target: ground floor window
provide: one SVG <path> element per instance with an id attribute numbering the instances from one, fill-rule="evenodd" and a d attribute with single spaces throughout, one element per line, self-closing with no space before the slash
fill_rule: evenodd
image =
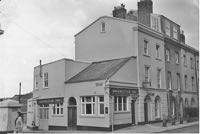
<path id="1" fill-rule="evenodd" d="M 53 110 L 52 114 L 55 115 L 63 115 L 63 103 L 59 103 L 61 104 L 55 104 L 53 105 L 53 109 L 51 110 Z"/>
<path id="2" fill-rule="evenodd" d="M 81 114 L 84 115 L 94 115 L 95 113 L 95 97 L 94 96 L 90 97 L 92 96 L 89 96 L 85 97 L 81 97 Z"/>
<path id="3" fill-rule="evenodd" d="M 100 115 L 104 115 L 104 97 L 102 96 L 98 96 L 98 114 Z"/>
<path id="4" fill-rule="evenodd" d="M 39 115 L 40 119 L 49 119 L 49 105 L 47 104 L 43 104 L 39 105 L 39 109 L 40 117 Z"/>
<path id="5" fill-rule="evenodd" d="M 128 111 L 128 110 L 127 103 L 128 105 L 127 100 L 127 96 L 114 96 L 114 110 L 117 111 Z"/>

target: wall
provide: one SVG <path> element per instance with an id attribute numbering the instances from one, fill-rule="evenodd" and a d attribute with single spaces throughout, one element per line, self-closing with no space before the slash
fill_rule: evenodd
<path id="1" fill-rule="evenodd" d="M 150 72 L 149 70 L 150 76 L 151 85 L 150 88 L 157 88 L 157 69 L 161 69 L 161 87 L 162 89 L 166 89 L 165 78 L 165 68 L 164 61 L 165 63 L 164 52 L 164 43 L 162 39 L 154 37 L 150 34 L 154 34 L 153 33 L 149 33 L 149 34 L 142 32 L 139 31 L 138 34 L 138 60 L 139 68 L 138 66 L 139 74 L 139 85 L 141 88 L 143 81 L 144 83 L 145 77 L 145 67 L 146 65 L 150 66 Z M 148 42 L 148 50 L 149 54 L 148 55 L 144 54 L 144 40 L 147 40 Z M 157 43 L 160 47 L 160 58 L 156 58 L 156 47 Z"/>
<path id="2" fill-rule="evenodd" d="M 0 123 L 1 121 L 0 126 L 0 132 L 3 131 L 7 131 L 8 119 L 8 108 L 0 108 L 0 114 L 1 112 L 0 117 Z"/>
<path id="3" fill-rule="evenodd" d="M 136 55 L 135 52 L 134 45 L 135 47 L 134 41 L 138 39 L 134 38 L 133 37 L 133 27 L 137 26 L 137 23 L 133 21 L 125 20 L 117 18 L 107 17 L 105 16 L 100 18 L 85 29 L 81 32 L 75 36 L 75 60 L 87 62 L 99 61 L 104 60 L 119 58 L 131 56 Z M 106 28 L 106 32 L 101 33 L 100 28 L 100 24 L 105 21 Z"/>

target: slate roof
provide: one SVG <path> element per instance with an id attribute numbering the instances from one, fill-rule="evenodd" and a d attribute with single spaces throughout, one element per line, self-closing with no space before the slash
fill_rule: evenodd
<path id="1" fill-rule="evenodd" d="M 125 58 L 117 59 L 102 61 L 98 62 L 94 62 L 89 65 L 89 66 L 73 77 L 64 83 L 73 83 L 89 81 L 100 80 L 104 80 L 111 77 L 113 75 L 124 65 L 133 57 L 127 57 Z"/>

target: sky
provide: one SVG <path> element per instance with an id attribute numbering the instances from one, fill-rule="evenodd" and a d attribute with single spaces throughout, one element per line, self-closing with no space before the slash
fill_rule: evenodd
<path id="1" fill-rule="evenodd" d="M 126 10 L 137 9 L 137 0 L 0 0 L 0 19 L 1 29 L 3 29 L 5 33 L 0 36 L 0 98 L 5 97 L 11 97 L 19 92 L 19 82 L 22 82 L 22 94 L 33 91 L 33 70 L 35 66 L 39 65 L 39 60 L 41 59 L 43 64 L 60 59 L 65 58 L 74 59 L 75 53 L 74 35 L 101 16 L 112 16 L 112 12 L 115 6 L 118 6 L 124 2 Z M 191 46 L 197 49 L 199 48 L 199 0 L 153 0 L 153 12 L 156 14 L 161 14 L 179 24 L 184 31 L 186 38 L 186 43 Z"/>

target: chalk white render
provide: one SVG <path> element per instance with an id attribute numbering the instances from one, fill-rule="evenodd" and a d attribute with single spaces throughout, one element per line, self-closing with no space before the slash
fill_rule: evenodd
<path id="1" fill-rule="evenodd" d="M 199 51 L 185 44 L 185 38 L 184 33 L 180 26 L 165 16 L 153 13 L 153 5 L 151 0 L 142 0 L 138 2 L 138 10 L 132 10 L 128 12 L 123 4 L 113 9 L 113 16 L 104 16 L 100 17 L 81 31 L 75 35 L 75 61 L 67 59 L 60 60 L 46 64 L 41 64 L 34 68 L 34 75 L 33 73 L 34 83 L 33 98 L 28 101 L 28 110 L 27 125 L 30 127 L 35 126 L 41 129 L 47 130 L 58 129 L 92 129 L 109 130 L 126 126 L 133 124 L 142 124 L 162 121 L 164 116 L 186 116 L 186 108 L 198 108 L 198 84 L 199 78 L 198 74 L 199 66 Z"/>

